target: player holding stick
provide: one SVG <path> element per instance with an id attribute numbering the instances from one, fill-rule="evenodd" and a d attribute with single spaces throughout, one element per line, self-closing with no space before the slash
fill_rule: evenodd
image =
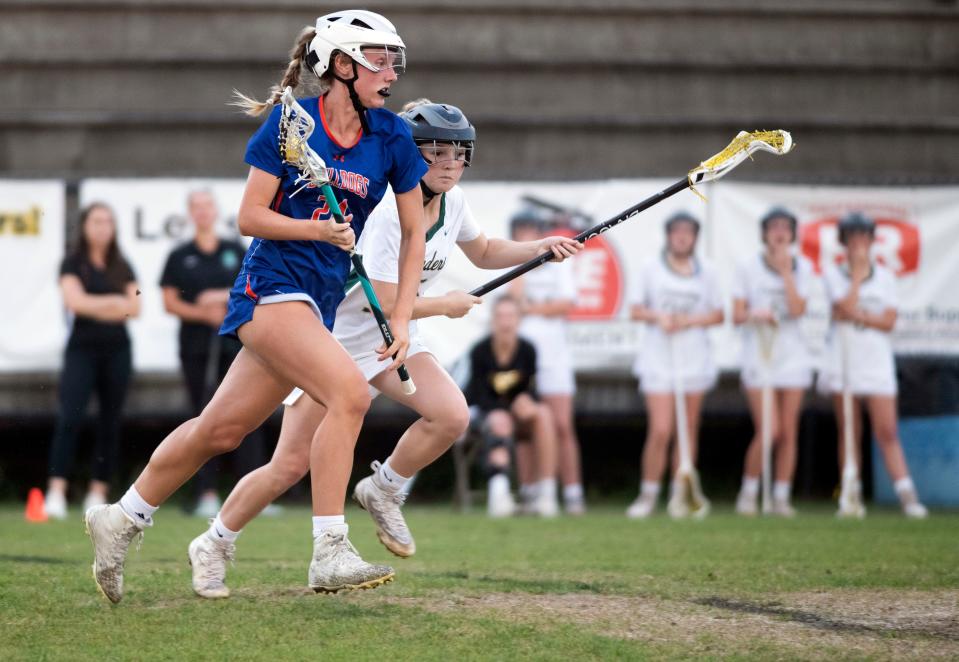
<path id="1" fill-rule="evenodd" d="M 765 426 L 771 446 L 766 453 L 775 452 L 775 482 L 772 486 L 771 513 L 788 518 L 795 515 L 790 496 L 795 467 L 799 417 L 804 391 L 812 382 L 812 361 L 799 326 L 799 320 L 805 312 L 813 275 L 812 266 L 804 257 L 793 255 L 792 246 L 797 236 L 798 224 L 795 215 L 782 208 L 773 208 L 761 219 L 761 235 L 765 250 L 739 266 L 734 290 L 734 324 L 745 326 L 741 377 L 756 432 L 746 454 L 742 484 L 736 504 L 737 513 L 755 516 L 763 456 L 763 431 Z M 771 388 L 771 415 L 763 415 L 763 387 Z"/>
<path id="2" fill-rule="evenodd" d="M 95 550 L 94 573 L 98 587 L 113 602 L 121 601 L 124 563 L 130 542 L 153 522 L 152 514 L 211 457 L 233 449 L 271 414 L 296 384 L 331 412 L 311 435 L 314 551 L 309 581 L 317 586 L 376 585 L 392 578 L 392 568 L 365 563 L 349 542 L 343 516 L 343 504 L 354 445 L 370 401 L 366 379 L 331 332 L 350 266 L 348 252 L 389 184 L 396 193 L 399 281 L 391 316 L 397 341 L 379 353 L 383 359 L 396 355 L 390 370 L 403 363 L 409 343 L 407 331 L 423 257 L 421 178 L 427 169 L 403 121 L 382 107 L 405 64 L 405 46 L 392 24 L 380 15 L 365 11 L 342 11 L 322 17 L 299 34 L 283 79 L 265 104 L 241 97 L 248 114 L 257 115 L 273 106 L 271 114 L 247 145 L 246 160 L 251 167 L 238 217 L 241 232 L 254 237 L 230 296 L 228 312 L 220 333 L 238 336 L 244 345 L 212 399 L 199 416 L 179 426 L 158 446 L 145 470 L 117 504 L 89 508 L 84 519 Z M 309 145 L 335 168 L 334 185 L 340 189 L 341 209 L 351 223 L 333 223 L 324 197 L 315 190 L 301 188 L 298 169 L 284 162 L 279 143 L 281 108 L 276 105 L 284 88 L 298 86 L 303 67 L 319 76 L 324 94 L 302 102 L 324 131 L 313 133 Z"/>
<path id="3" fill-rule="evenodd" d="M 707 328 L 723 322 L 722 300 L 718 285 L 718 276 L 712 266 L 695 257 L 695 247 L 700 229 L 700 222 L 685 211 L 670 216 L 665 225 L 666 246 L 662 254 L 646 263 L 635 286 L 631 318 L 648 324 L 642 351 L 634 366 L 634 372 L 640 380 L 648 414 L 648 427 L 642 462 L 642 478 L 640 494 L 627 510 L 627 517 L 635 519 L 645 519 L 655 510 L 671 438 L 675 436 L 679 442 L 678 416 L 674 416 L 676 381 L 680 382 L 685 407 L 690 463 L 695 464 L 701 406 L 704 394 L 715 385 L 718 373 L 712 358 Z M 691 514 L 677 477 L 672 480 L 668 512 L 673 517 L 684 517 Z M 674 474 L 681 468 L 681 449 L 678 442 L 673 451 Z"/>
<path id="4" fill-rule="evenodd" d="M 578 252 L 579 242 L 561 236 L 523 243 L 485 237 L 473 217 L 463 192 L 457 185 L 474 152 L 475 130 L 457 107 L 422 100 L 408 104 L 401 116 L 409 124 L 423 160 L 429 167 L 421 183 L 425 201 L 424 218 L 418 232 L 426 238 L 426 258 L 422 266 L 420 293 L 415 302 L 408 330 L 411 341 L 406 364 L 416 377 L 417 391 L 410 397 L 403 392 L 398 374 L 387 370 L 374 348 L 382 342 L 374 320 L 364 309 L 368 303 L 358 286 L 347 284 L 348 293 L 338 308 L 334 334 L 357 364 L 375 394 L 381 393 L 415 410 L 421 417 L 402 435 L 392 455 L 383 462 L 372 462 L 373 474 L 357 484 L 353 498 L 373 516 L 379 540 L 396 556 L 407 557 L 415 553 L 415 543 L 400 510 L 405 498 L 403 489 L 409 478 L 441 456 L 464 431 L 470 418 L 462 392 L 418 337 L 415 319 L 439 315 L 456 318 L 466 315 L 482 299 L 457 290 L 441 296 L 425 296 L 425 291 L 441 272 L 456 245 L 480 268 L 499 269 L 521 263 L 548 249 L 560 261 Z M 332 410 L 297 391 L 287 397 L 280 437 L 272 461 L 241 479 L 208 530 L 196 538 L 189 547 L 195 593 L 205 598 L 221 598 L 230 595 L 225 580 L 227 562 L 233 557 L 237 535 L 261 510 L 311 470 L 311 439 Z M 372 214 L 357 247 L 384 311 L 390 311 L 397 299 L 397 276 L 401 234 L 396 221 L 397 205 L 388 195 Z M 319 591 L 334 592 L 351 585 L 311 584 Z M 351 467 L 343 467 L 347 479 Z"/>
<path id="5" fill-rule="evenodd" d="M 855 465 L 862 468 L 860 442 L 863 404 L 868 413 L 873 432 L 905 515 L 910 518 L 925 518 L 929 513 L 920 501 L 909 472 L 898 435 L 896 374 L 890 335 L 895 326 L 897 315 L 896 283 L 894 273 L 872 258 L 870 252 L 875 236 L 875 221 L 860 213 L 852 213 L 840 220 L 839 227 L 840 242 L 845 248 L 845 261 L 840 265 L 830 264 L 824 265 L 824 279 L 828 298 L 832 306 L 832 320 L 826 353 L 827 361 L 819 379 L 819 388 L 833 395 L 840 437 L 839 458 L 841 474 L 847 460 L 843 440 L 847 424 L 850 428 Z M 845 498 L 840 501 L 840 517 L 860 517 L 864 512 L 857 509 L 844 481 Z M 862 494 L 859 476 L 853 476 L 852 494 Z M 843 390 L 848 390 L 852 400 L 852 407 L 843 407 Z M 841 332 L 846 336 L 844 344 L 838 336 Z M 846 409 L 851 409 L 851 426 Z M 843 362 L 847 365 L 844 379 Z M 841 351 L 848 352 L 847 356 L 840 356 Z"/>

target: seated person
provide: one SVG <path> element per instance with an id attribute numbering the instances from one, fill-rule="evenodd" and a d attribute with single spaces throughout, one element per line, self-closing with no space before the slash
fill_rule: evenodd
<path id="1" fill-rule="evenodd" d="M 536 354 L 533 345 L 519 336 L 518 330 L 522 315 L 518 303 L 513 297 L 505 296 L 496 301 L 492 313 L 491 335 L 479 341 L 470 352 L 470 380 L 465 391 L 475 421 L 480 425 L 486 447 L 486 466 L 489 477 L 488 512 L 491 517 L 511 516 L 516 511 L 508 476 L 511 462 L 510 450 L 518 433 L 524 433 L 531 441 L 535 453 L 538 488 L 532 511 L 544 517 L 552 517 L 558 514 L 556 479 L 556 449 L 555 430 L 549 409 L 539 401 L 534 386 Z"/>

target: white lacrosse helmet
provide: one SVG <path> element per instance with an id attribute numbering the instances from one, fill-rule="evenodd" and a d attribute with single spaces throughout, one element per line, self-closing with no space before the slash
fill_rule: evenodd
<path id="1" fill-rule="evenodd" d="M 379 72 L 383 67 L 373 63 L 367 58 L 375 53 L 388 56 L 384 58 L 373 58 L 390 63 L 396 74 L 402 73 L 405 68 L 405 45 L 392 23 L 380 14 L 364 10 L 346 10 L 328 14 L 318 18 L 316 24 L 316 35 L 308 46 L 307 65 L 320 77 L 329 69 L 332 56 L 335 51 L 340 51 L 352 58 L 356 62 L 373 72 Z M 367 54 L 363 52 L 362 48 L 367 48 Z"/>

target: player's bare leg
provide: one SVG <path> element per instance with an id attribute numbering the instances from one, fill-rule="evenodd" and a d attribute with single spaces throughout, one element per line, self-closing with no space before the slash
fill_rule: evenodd
<path id="1" fill-rule="evenodd" d="M 791 490 L 796 465 L 799 421 L 804 393 L 802 389 L 780 389 L 774 392 L 774 409 L 778 412 L 781 423 L 779 427 L 780 434 L 775 438 L 775 481 L 773 485 L 773 514 L 785 517 L 795 517 L 795 511 L 791 504 Z"/>
<path id="2" fill-rule="evenodd" d="M 563 500 L 566 513 L 573 515 L 585 514 L 585 501 L 583 492 L 580 447 L 574 423 L 573 396 L 569 394 L 543 395 L 543 401 L 552 411 L 556 432 L 558 451 L 558 469 L 563 492 Z"/>
<path id="3" fill-rule="evenodd" d="M 559 514 L 556 480 L 557 455 L 555 427 L 551 411 L 545 404 L 537 402 L 526 393 L 521 393 L 514 400 L 511 406 L 512 415 L 531 431 L 531 437 L 536 459 L 537 489 L 534 511 L 542 517 L 554 517 Z"/>
<path id="4" fill-rule="evenodd" d="M 759 489 L 759 482 L 762 469 L 762 389 L 746 389 L 747 401 L 750 411 L 754 427 L 754 435 L 747 450 L 744 462 L 743 480 L 736 504 L 736 511 L 740 514 L 749 516 L 756 515 L 758 511 L 757 500 Z M 780 437 L 780 417 L 774 396 L 772 409 L 773 417 L 771 423 L 772 439 L 775 447 L 776 440 Z"/>
<path id="5" fill-rule="evenodd" d="M 643 449 L 640 492 L 637 498 L 626 511 L 627 517 L 634 519 L 644 519 L 652 514 L 659 496 L 664 471 L 666 467 L 669 442 L 673 435 L 675 414 L 672 393 L 645 393 L 647 413 L 647 433 Z"/>
<path id="6" fill-rule="evenodd" d="M 123 569 L 129 545 L 145 527 L 152 525 L 152 514 L 176 489 L 190 478 L 209 458 L 234 448 L 272 412 L 287 386 L 251 352 L 242 350 L 235 360 L 214 397 L 201 414 L 178 427 L 155 451 L 147 467 L 119 504 L 93 506 L 85 514 L 85 524 L 94 546 L 94 574 L 98 587 L 113 602 L 120 602 L 123 592 Z"/>
<path id="7" fill-rule="evenodd" d="M 391 456 L 383 464 L 372 462 L 373 474 L 360 481 L 356 486 L 353 497 L 374 519 L 379 540 L 393 553 L 401 557 L 408 557 L 415 553 L 415 544 L 401 511 L 405 498 L 404 486 L 411 477 L 441 456 L 465 431 L 469 423 L 469 411 L 463 394 L 452 379 L 430 354 L 423 352 L 408 358 L 406 364 L 416 376 L 418 388 L 412 396 L 404 394 L 398 375 L 393 372 L 378 374 L 370 383 L 391 399 L 413 408 L 421 417 L 403 434 Z"/>
<path id="8" fill-rule="evenodd" d="M 866 397 L 865 402 L 874 434 L 885 464 L 902 507 L 904 514 L 908 517 L 921 519 L 927 517 L 928 512 L 919 500 L 917 492 L 909 473 L 898 432 L 898 425 L 896 409 L 896 398 L 892 396 L 875 396 Z"/>

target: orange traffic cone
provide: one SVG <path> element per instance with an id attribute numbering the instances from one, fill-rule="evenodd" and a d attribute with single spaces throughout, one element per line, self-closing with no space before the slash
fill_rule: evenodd
<path id="1" fill-rule="evenodd" d="M 31 488 L 28 494 L 27 503 L 25 513 L 25 520 L 32 522 L 46 522 L 48 519 L 44 505 L 44 497 L 40 488 Z"/>

